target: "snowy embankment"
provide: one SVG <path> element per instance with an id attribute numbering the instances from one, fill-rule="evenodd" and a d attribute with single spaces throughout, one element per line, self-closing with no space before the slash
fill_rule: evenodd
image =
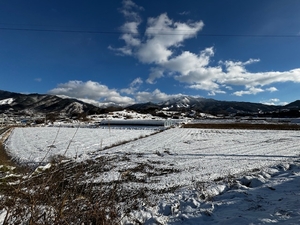
<path id="1" fill-rule="evenodd" d="M 300 160 L 296 160 L 293 164 L 281 164 L 277 166 L 270 167 L 254 173 L 250 173 L 237 177 L 231 177 L 223 181 L 203 183 L 189 188 L 183 188 L 178 190 L 174 193 L 170 193 L 159 200 L 159 201 L 154 207 L 145 207 L 141 210 L 132 213 L 134 218 L 138 218 L 140 224 L 156 225 L 154 224 L 187 225 L 196 225 L 201 224 L 210 225 L 214 224 L 233 225 L 248 224 L 246 225 L 277 224 L 293 225 L 300 224 Z M 131 224 L 125 218 L 123 224 Z"/>

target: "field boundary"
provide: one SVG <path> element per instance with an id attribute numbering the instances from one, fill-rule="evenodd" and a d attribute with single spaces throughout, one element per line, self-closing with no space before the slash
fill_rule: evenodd
<path id="1" fill-rule="evenodd" d="M 189 124 L 185 124 L 181 127 L 186 128 L 193 128 L 212 129 L 246 129 L 265 130 L 300 130 L 300 126 L 295 124 L 261 124 L 241 123 L 191 123 Z"/>

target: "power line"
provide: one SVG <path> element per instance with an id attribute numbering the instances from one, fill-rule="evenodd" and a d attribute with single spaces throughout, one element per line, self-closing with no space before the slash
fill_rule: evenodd
<path id="1" fill-rule="evenodd" d="M 16 23 L 6 23 L 0 22 L 0 26 L 10 27 L 14 27 L 18 28 L 23 27 L 43 27 L 40 29 L 83 29 L 81 28 L 88 29 L 108 29 L 103 27 L 89 26 L 80 26 L 62 25 L 52 25 L 38 24 L 34 24 Z"/>
<path id="2" fill-rule="evenodd" d="M 107 34 L 120 34 L 123 32 L 113 31 L 101 31 L 83 30 L 72 30 L 54 29 L 46 29 L 28 28 L 12 28 L 0 27 L 0 30 L 15 31 L 24 31 L 41 32 L 46 32 L 69 33 L 90 33 Z"/>
<path id="3" fill-rule="evenodd" d="M 139 33 L 129 32 L 116 31 L 92 30 L 77 30 L 55 29 L 51 29 L 29 28 L 20 28 L 4 27 L 0 27 L 0 30 L 7 31 L 21 31 L 38 32 L 69 33 L 77 33 L 98 34 L 122 34 L 127 33 L 125 34 L 139 35 Z M 271 34 L 272 35 L 264 34 L 224 34 L 212 33 L 210 34 L 200 33 L 196 35 L 198 36 L 209 37 L 242 37 L 263 38 L 300 38 L 300 35 L 284 35 L 286 34 L 281 35 Z M 174 33 L 160 32 L 152 32 L 154 33 L 149 32 L 146 34 L 159 35 L 186 35 L 193 34 L 195 33 L 185 32 L 183 31 L 185 30 L 181 30 L 182 33 L 178 32 Z"/>

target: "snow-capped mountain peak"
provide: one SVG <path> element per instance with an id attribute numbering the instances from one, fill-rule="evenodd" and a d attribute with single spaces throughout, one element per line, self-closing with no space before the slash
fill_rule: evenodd
<path id="1" fill-rule="evenodd" d="M 181 97 L 173 98 L 171 99 L 166 101 L 159 104 L 160 105 L 167 107 L 176 108 L 188 108 L 196 103 L 197 103 L 204 100 L 205 99 L 200 97 L 184 96 L 179 96 Z"/>

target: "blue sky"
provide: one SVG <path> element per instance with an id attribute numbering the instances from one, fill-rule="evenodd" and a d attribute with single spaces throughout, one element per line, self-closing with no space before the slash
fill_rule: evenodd
<path id="1" fill-rule="evenodd" d="M 183 95 L 199 96 L 218 100 L 259 102 L 270 104 L 284 104 L 300 99 L 300 0 L 247 0 L 243 1 L 237 0 L 185 0 L 162 1 L 158 0 L 144 1 L 140 0 L 84 1 L 75 0 L 71 1 L 10 0 L 0 2 L 0 89 L 9 91 L 25 93 L 45 93 L 70 96 L 96 102 L 113 102 L 123 104 L 130 104 L 149 101 L 158 102 Z"/>

